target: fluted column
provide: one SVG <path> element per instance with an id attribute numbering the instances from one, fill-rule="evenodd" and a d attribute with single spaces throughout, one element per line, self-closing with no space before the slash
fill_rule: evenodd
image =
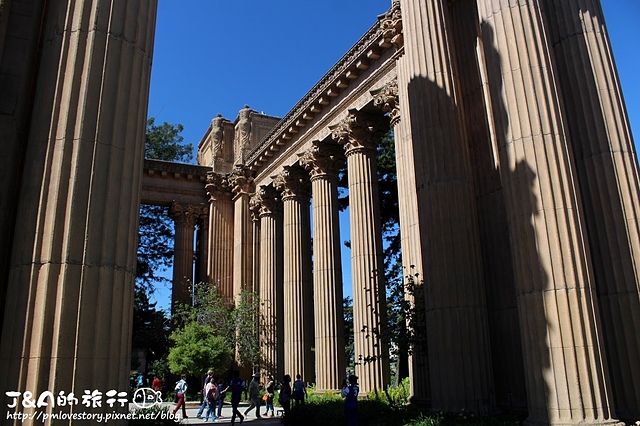
<path id="1" fill-rule="evenodd" d="M 209 237 L 208 250 L 209 260 L 207 266 L 207 273 L 209 282 L 217 287 L 219 294 L 227 300 L 232 300 L 234 295 L 233 290 L 233 245 L 234 213 L 231 189 L 226 175 L 215 173 L 207 173 L 206 189 L 209 196 Z"/>
<path id="2" fill-rule="evenodd" d="M 234 214 L 234 229 L 233 240 L 234 244 L 233 253 L 234 264 L 233 285 L 233 295 L 237 298 L 244 290 L 249 291 L 253 291 L 253 274 L 252 270 L 253 254 L 253 245 L 252 241 L 253 233 L 253 225 L 249 206 L 253 183 L 253 179 L 250 174 L 250 170 L 242 166 L 236 166 L 233 171 L 229 176 L 229 182 L 233 192 Z"/>
<path id="3" fill-rule="evenodd" d="M 319 391 L 335 390 L 340 389 L 346 368 L 343 305 L 342 273 L 338 208 L 338 169 L 340 164 L 344 162 L 342 147 L 330 141 L 326 142 L 313 141 L 313 148 L 301 155 L 300 161 L 310 172 L 312 188 L 313 214 L 313 273 L 314 291 L 316 387 Z"/>
<path id="4" fill-rule="evenodd" d="M 179 303 L 190 305 L 193 280 L 194 250 L 194 229 L 197 218 L 197 211 L 193 206 L 186 203 L 178 203 L 174 202 L 171 206 L 170 211 L 170 216 L 174 219 L 175 228 L 174 251 L 172 301 L 172 311 L 175 312 L 175 309 Z"/>
<path id="5" fill-rule="evenodd" d="M 208 282 L 207 275 L 208 252 L 209 222 L 208 206 L 200 206 L 196 224 L 197 225 L 196 238 L 196 246 L 197 250 L 196 255 L 195 275 L 194 279 L 195 283 Z"/>
<path id="6" fill-rule="evenodd" d="M 424 283 L 418 209 L 418 201 L 415 195 L 416 181 L 416 168 L 411 141 L 411 133 L 408 127 L 408 119 L 402 121 L 398 93 L 399 89 L 397 80 L 393 80 L 384 86 L 373 91 L 374 105 L 389 113 L 390 121 L 394 133 L 399 207 L 399 218 L 405 299 L 411 305 L 412 313 L 407 323 L 411 337 L 410 345 L 411 351 L 407 354 L 410 383 L 410 402 L 423 406 L 430 406 L 429 374 L 426 337 L 423 330 L 425 317 Z M 387 17 L 388 23 L 385 27 L 390 29 L 385 37 L 391 45 L 392 40 L 402 43 L 399 10 L 399 4 L 395 3 Z M 399 61 L 398 68 L 400 68 L 403 62 Z M 408 87 L 402 86 L 405 91 Z"/>
<path id="7" fill-rule="evenodd" d="M 555 0 L 545 2 L 551 46 L 558 72 L 567 126 L 569 131 L 589 237 L 589 242 L 603 329 L 603 335 L 612 382 L 612 397 L 618 417 L 629 419 L 640 419 L 640 289 L 640 232 L 638 221 L 640 214 L 640 197 L 638 161 L 601 7 L 598 0 Z"/>
<path id="8" fill-rule="evenodd" d="M 127 390 L 130 364 L 131 328 L 136 257 L 137 228 L 144 147 L 144 133 L 157 2 L 102 1 L 51 2 L 43 19 L 37 73 L 23 173 L 8 281 L 0 353 L 0 368 L 3 377 L 0 396 L 4 407 L 13 401 L 5 395 L 6 390 L 31 391 L 35 395 L 45 390 L 71 392 L 86 389 Z M 76 407 L 48 406 L 42 412 L 81 412 Z M 122 409 L 104 404 L 90 411 L 98 414 Z M 73 425 L 86 425 L 91 421 L 74 420 Z M 60 420 L 51 424 L 70 424 L 69 420 Z M 3 415 L 3 423 L 13 423 Z"/>
<path id="9" fill-rule="evenodd" d="M 284 318 L 283 283 L 282 205 L 279 199 L 279 195 L 272 186 L 261 186 L 256 195 L 256 204 L 260 206 L 259 210 L 260 226 L 260 284 L 259 291 L 261 306 L 262 331 L 260 335 L 262 354 L 262 366 L 266 374 L 273 374 L 278 381 L 284 376 L 284 332 L 285 322 Z"/>
<path id="10" fill-rule="evenodd" d="M 251 251 L 252 259 L 251 263 L 252 273 L 251 279 L 252 285 L 250 290 L 256 294 L 260 294 L 260 270 L 261 264 L 260 241 L 261 237 L 260 220 L 260 207 L 258 193 L 255 192 L 250 195 L 249 206 L 251 221 L 251 229 L 252 235 L 251 239 L 252 245 Z"/>
<path id="11" fill-rule="evenodd" d="M 314 328 L 313 289 L 311 263 L 311 242 L 310 227 L 308 173 L 299 167 L 285 166 L 283 171 L 274 178 L 274 185 L 281 194 L 283 205 L 283 218 L 284 268 L 283 276 L 284 298 L 284 349 L 285 357 L 284 372 L 294 376 L 300 373 L 305 381 L 315 381 L 315 369 L 312 348 L 314 344 Z"/>
<path id="12" fill-rule="evenodd" d="M 376 166 L 376 146 L 384 131 L 381 117 L 372 117 L 351 109 L 347 118 L 334 126 L 330 126 L 334 139 L 344 145 L 347 160 L 349 191 L 352 264 L 354 347 L 356 362 L 355 372 L 359 379 L 361 392 L 367 393 L 386 388 L 390 380 L 388 341 L 384 337 L 384 329 L 386 322 L 386 295 L 384 282 L 382 240 Z"/>
<path id="13" fill-rule="evenodd" d="M 495 0 L 478 0 L 478 6 L 497 141 L 509 228 L 511 236 L 526 375 L 529 424 L 596 424 L 612 422 L 604 355 L 600 347 L 600 329 L 595 301 L 592 272 L 582 224 L 583 220 L 576 190 L 576 177 L 563 127 L 563 120 L 552 72 L 552 65 L 538 2 L 523 2 L 508 4 Z"/>

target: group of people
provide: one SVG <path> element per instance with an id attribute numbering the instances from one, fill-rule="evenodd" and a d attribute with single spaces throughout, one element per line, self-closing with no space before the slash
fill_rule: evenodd
<path id="1" fill-rule="evenodd" d="M 261 415 L 260 376 L 258 372 L 254 373 L 248 387 L 245 381 L 241 379 L 239 371 L 234 371 L 229 385 L 225 387 L 224 379 L 215 380 L 213 370 L 208 370 L 202 390 L 202 404 L 197 414 L 197 418 L 202 419 L 205 412 L 205 421 L 211 420 L 215 422 L 218 418 L 222 418 L 222 409 L 225 394 L 230 391 L 232 411 L 231 425 L 235 424 L 236 418 L 240 418 L 240 424 L 251 410 L 255 410 L 256 418 L 275 415 L 274 402 L 276 383 L 272 375 L 268 375 L 264 388 L 265 412 Z M 283 422 L 287 422 L 292 400 L 296 404 L 303 404 L 308 396 L 306 383 L 302 379 L 300 374 L 296 374 L 296 380 L 292 382 L 291 376 L 287 374 L 280 385 L 278 401 L 284 411 Z M 345 399 L 345 412 L 348 426 L 357 426 L 357 400 L 359 391 L 357 376 L 351 375 L 344 382 L 341 394 Z M 186 395 L 187 387 L 186 376 L 183 374 L 175 386 L 176 396 L 176 406 L 173 411 L 174 415 L 182 408 L 182 418 L 188 418 L 186 414 Z M 244 391 L 248 391 L 250 404 L 242 414 L 238 409 Z"/>

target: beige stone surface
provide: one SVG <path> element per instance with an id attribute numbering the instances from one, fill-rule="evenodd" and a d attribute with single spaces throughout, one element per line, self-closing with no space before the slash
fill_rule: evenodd
<path id="1" fill-rule="evenodd" d="M 316 389 L 322 392 L 340 389 L 346 368 L 344 342 L 343 284 L 340 245 L 341 244 L 338 211 L 338 170 L 340 165 L 344 163 L 342 148 L 331 141 L 316 141 L 311 149 L 300 156 L 301 163 L 309 171 L 312 189 L 313 237 L 313 251 L 314 257 L 313 268 L 315 341 Z"/>
<path id="2" fill-rule="evenodd" d="M 135 266 L 137 212 L 139 207 L 145 124 L 155 17 L 156 1 L 140 3 L 117 3 L 108 8 L 98 7 L 98 2 L 53 2 L 42 22 L 42 37 L 48 40 L 40 52 L 37 85 L 31 106 L 29 139 L 22 174 L 29 177 L 23 181 L 13 242 L 11 266 L 7 282 L 7 299 L 12 301 L 5 305 L 0 357 L 3 374 L 2 399 L 5 404 L 5 391 L 9 389 L 29 390 L 126 389 L 130 358 L 130 337 Z M 109 24 L 118 29 L 117 35 L 107 30 Z M 128 15 L 138 16 L 135 20 L 124 19 Z"/>
<path id="3" fill-rule="evenodd" d="M 283 280 L 284 302 L 284 344 L 281 348 L 284 353 L 284 372 L 294 377 L 299 373 L 305 381 L 315 381 L 315 369 L 312 348 L 314 341 L 314 327 L 313 284 L 311 259 L 309 198 L 310 196 L 309 179 L 306 171 L 299 167 L 288 167 L 274 179 L 275 188 L 280 191 L 283 204 L 283 253 L 284 265 Z"/>

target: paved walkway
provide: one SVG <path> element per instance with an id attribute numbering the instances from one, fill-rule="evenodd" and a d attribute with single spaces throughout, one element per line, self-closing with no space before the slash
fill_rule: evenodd
<path id="1" fill-rule="evenodd" d="M 222 417 L 213 422 L 209 418 L 209 422 L 205 422 L 204 417 L 206 413 L 206 408 L 202 415 L 203 419 L 198 419 L 196 416 L 200 407 L 200 403 L 191 402 L 187 402 L 187 414 L 188 418 L 182 420 L 182 423 L 187 425 L 196 424 L 230 424 L 231 421 L 232 409 L 230 404 L 225 402 L 222 409 Z M 281 424 L 280 417 L 263 417 L 259 419 L 256 418 L 255 409 L 252 409 L 245 417 L 243 424 L 251 424 L 252 426 L 265 425 L 274 425 Z M 244 402 L 239 405 L 238 409 L 242 414 L 250 404 Z M 163 406 L 169 406 L 172 411 L 176 404 L 174 403 L 164 403 Z M 265 409 L 264 404 L 260 408 L 260 415 L 264 413 Z M 240 423 L 239 418 L 236 417 L 235 425 L 239 425 Z M 180 415 L 182 410 L 179 410 L 177 414 Z M 275 407 L 277 412 L 279 407 Z"/>

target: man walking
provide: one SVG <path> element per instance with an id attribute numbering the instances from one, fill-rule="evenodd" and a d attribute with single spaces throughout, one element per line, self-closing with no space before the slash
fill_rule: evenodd
<path id="1" fill-rule="evenodd" d="M 249 411 L 255 408 L 256 412 L 256 418 L 261 418 L 260 411 L 260 403 L 259 386 L 260 388 L 259 381 L 260 375 L 258 372 L 254 373 L 251 381 L 249 385 L 249 392 L 250 404 L 248 408 L 244 412 L 245 417 Z"/>

